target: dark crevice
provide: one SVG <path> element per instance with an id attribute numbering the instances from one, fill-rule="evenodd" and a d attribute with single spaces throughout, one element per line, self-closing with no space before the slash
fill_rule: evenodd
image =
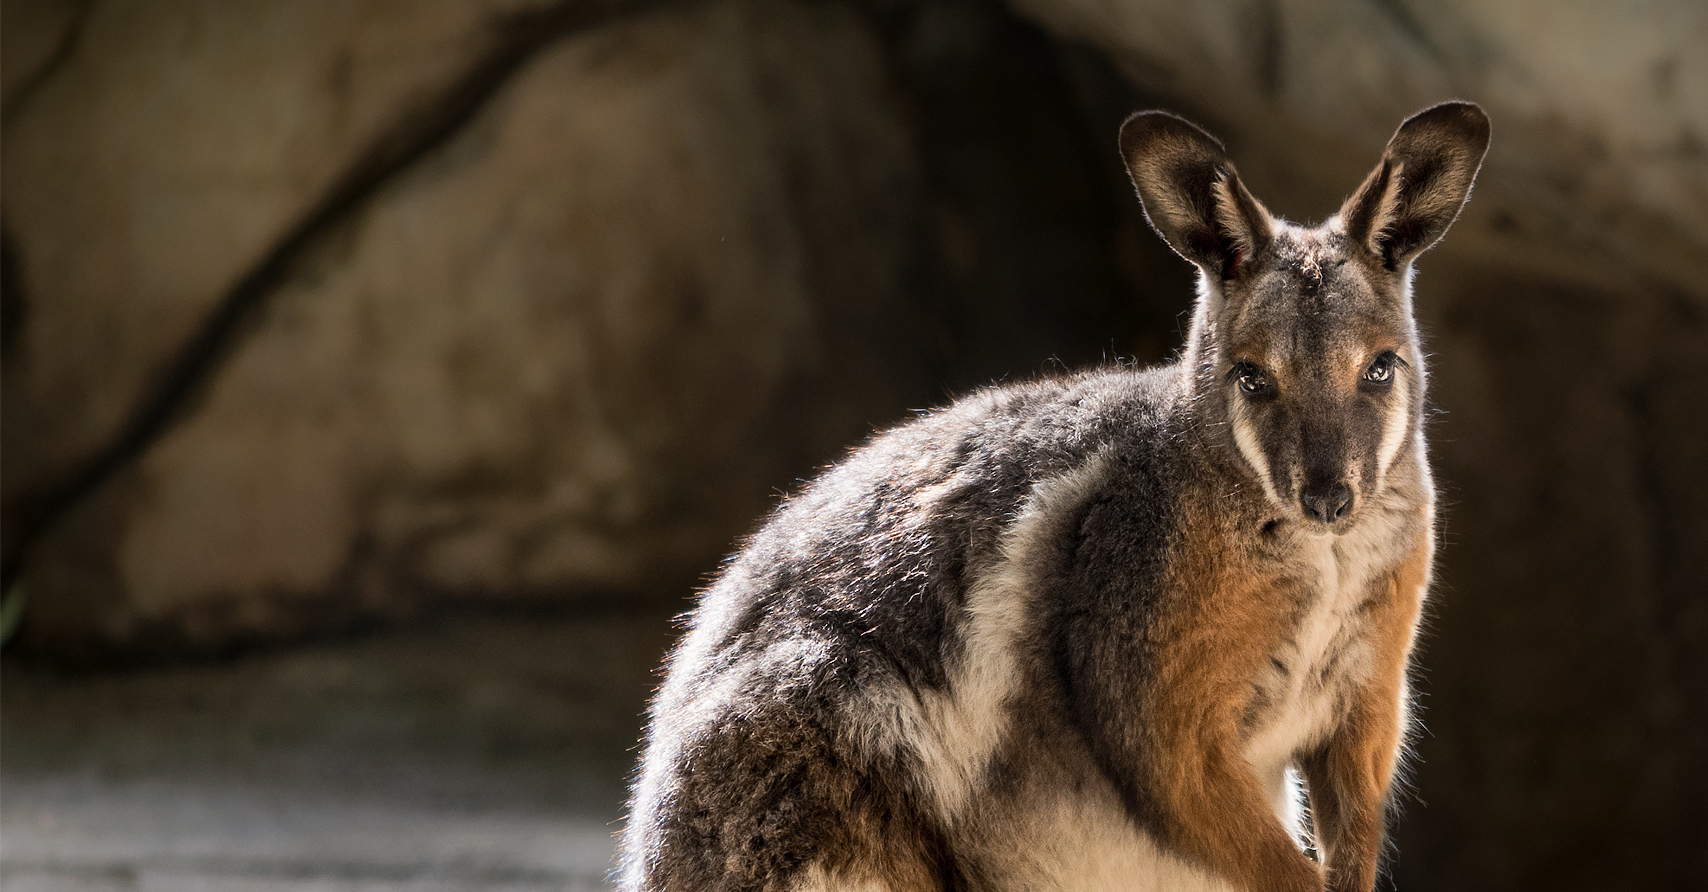
<path id="1" fill-rule="evenodd" d="M 74 56 L 95 5 L 95 0 L 82 0 L 77 5 L 54 47 L 36 68 L 20 79 L 12 91 L 1 100 L 0 127 L 8 128 L 39 91 Z"/>
<path id="2" fill-rule="evenodd" d="M 27 312 L 28 304 L 24 293 L 22 273 L 18 266 L 19 256 L 10 228 L 0 219 L 0 359 L 11 359 Z"/>
<path id="3" fill-rule="evenodd" d="M 1055 366 L 1079 367 L 1138 352 L 1146 359 L 1161 358 L 1163 348 L 1152 333 L 1168 331 L 1191 282 L 1185 270 L 1148 232 L 1114 146 L 1119 123 L 1133 109 L 1156 103 L 1133 88 L 1101 53 L 1058 38 L 1002 6 L 969 0 L 935 0 L 908 6 L 869 1 L 860 5 L 883 43 L 888 71 L 920 153 L 924 220 L 908 292 L 919 296 L 921 326 L 937 355 L 931 374 L 951 396 L 1011 375 L 1025 375 Z"/>
<path id="4" fill-rule="evenodd" d="M 665 4 L 665 0 L 569 0 L 505 17 L 495 23 L 492 46 L 446 88 L 402 115 L 379 135 L 283 235 L 216 303 L 185 344 L 163 365 L 153 385 L 111 439 L 54 484 L 26 491 L 5 505 L 5 542 L 0 591 L 9 591 L 19 572 L 26 549 L 53 523 L 144 452 L 174 424 L 228 354 L 247 324 L 321 235 L 350 216 L 396 176 L 455 135 L 533 57 L 560 38 Z M 62 42 L 66 48 L 54 56 L 70 55 L 75 38 Z M 44 66 L 32 79 L 45 78 L 52 66 Z"/>
<path id="5" fill-rule="evenodd" d="M 1705 454 L 1700 437 L 1679 429 L 1678 382 L 1690 379 L 1689 362 L 1680 365 L 1676 357 L 1700 355 L 1704 344 L 1708 344 L 1708 318 L 1688 297 L 1674 294 L 1665 299 L 1662 324 L 1667 332 L 1664 348 L 1655 350 L 1656 366 L 1618 391 L 1632 426 L 1634 453 L 1631 457 L 1636 496 L 1649 524 L 1647 540 L 1656 594 L 1654 628 L 1662 635 L 1675 637 L 1692 628 L 1691 613 L 1697 606 L 1703 526 L 1693 493 L 1676 485 L 1681 473 L 1700 466 Z M 1688 650 L 1688 638 L 1679 641 L 1679 650 Z"/>
<path id="6" fill-rule="evenodd" d="M 1647 374 L 1619 390 L 1632 429 L 1630 461 L 1636 497 L 1645 528 L 1643 537 L 1652 567 L 1648 587 L 1651 600 L 1645 619 L 1654 642 L 1659 675 L 1673 684 L 1648 691 L 1655 738 L 1671 741 L 1677 752 L 1702 752 L 1708 733 L 1691 716 L 1691 704 L 1699 703 L 1708 691 L 1708 662 L 1704 662 L 1700 645 L 1708 620 L 1700 595 L 1704 533 L 1708 531 L 1700 517 L 1700 489 L 1680 485 L 1680 481 L 1701 465 L 1704 454 L 1701 437 L 1684 422 L 1678 382 L 1689 380 L 1688 361 L 1682 367 L 1671 357 L 1700 355 L 1705 333 L 1701 312 L 1687 299 L 1677 295 L 1664 319 L 1673 343 L 1655 352 L 1661 359 Z M 1671 805 L 1673 825 L 1701 827 L 1708 810 L 1704 805 L 1708 785 L 1692 775 Z"/>
<path id="7" fill-rule="evenodd" d="M 1283 16 L 1279 0 L 1256 0 L 1252 10 L 1254 26 L 1256 30 L 1253 56 L 1254 72 L 1260 91 L 1271 99 L 1279 97 L 1282 92 L 1285 42 Z"/>
<path id="8" fill-rule="evenodd" d="M 1648 539 L 1654 586 L 1663 588 L 1676 562 L 1678 549 L 1674 532 L 1676 524 L 1668 509 L 1668 491 L 1659 451 L 1663 442 L 1660 423 L 1654 405 L 1656 393 L 1667 381 L 1645 381 L 1622 390 L 1621 395 L 1634 430 L 1635 453 L 1632 458 L 1636 479 L 1636 495 L 1649 521 Z M 1662 604 L 1655 619 L 1660 630 L 1671 629 L 1677 611 L 1675 606 Z"/>

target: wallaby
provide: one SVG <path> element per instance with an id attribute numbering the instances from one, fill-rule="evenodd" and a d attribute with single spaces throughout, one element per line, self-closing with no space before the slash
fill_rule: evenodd
<path id="1" fill-rule="evenodd" d="M 623 841 L 617 881 L 626 892 L 885 890 L 1371 890 L 1384 842 L 1384 816 L 1407 724 L 1407 664 L 1434 554 L 1434 493 L 1424 448 L 1425 359 L 1412 316 L 1412 262 L 1455 221 L 1477 175 L 1491 130 L 1476 104 L 1449 101 L 1404 121 L 1375 169 L 1334 217 L 1311 229 L 1272 216 L 1244 187 L 1218 140 L 1182 118 L 1156 110 L 1130 116 L 1118 144 L 1151 226 L 1199 272 L 1199 293 L 1180 359 L 1157 369 L 1117 367 L 985 390 L 879 435 L 784 503 L 706 589 L 657 695 Z"/>

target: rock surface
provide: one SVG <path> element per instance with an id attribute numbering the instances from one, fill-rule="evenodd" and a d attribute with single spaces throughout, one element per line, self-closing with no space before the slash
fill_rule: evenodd
<path id="1" fill-rule="evenodd" d="M 111 434 L 159 368 L 228 287 L 382 128 L 396 109 L 446 81 L 483 47 L 484 24 L 519 2 L 148 3 L 115 1 L 90 3 L 25 2 L 6 6 L 5 212 L 29 302 L 26 327 L 5 372 L 5 402 L 7 435 L 4 477 L 9 491 L 27 481 L 55 477 Z"/>
<path id="2" fill-rule="evenodd" d="M 685 592 L 791 483 L 880 425 L 996 377 L 1133 350 L 1160 357 L 1189 279 L 1146 233 L 1113 155 L 1086 152 L 1087 133 L 1103 138 L 1133 102 L 1110 68 L 1086 57 L 1067 65 L 1047 36 L 986 6 L 960 3 L 878 12 L 849 5 L 720 0 L 636 15 L 547 46 L 457 135 L 319 238 L 176 423 L 32 547 L 24 583 L 33 601 L 18 647 L 59 659 L 207 650 L 414 610 L 449 599 L 580 600 Z M 84 21 L 80 49 L 18 117 L 6 172 L 26 195 L 7 205 L 28 305 L 6 377 L 8 504 L 90 453 L 244 262 L 322 186 L 345 143 L 321 146 L 307 127 L 303 160 L 280 155 L 250 96 L 209 87 L 206 69 L 238 51 L 214 41 L 186 45 L 184 59 L 156 50 L 131 51 L 148 78 L 101 68 L 104 5 Z M 286 182 L 259 199 L 213 161 L 200 180 L 164 139 L 132 154 L 106 148 L 141 140 L 128 102 L 86 100 L 118 89 L 110 80 L 197 80 L 204 92 L 174 100 L 228 130 L 200 155 L 242 158 Z M 342 56 L 324 47 L 287 67 L 254 57 L 287 106 L 316 107 L 340 96 Z M 125 200 L 53 206 L 51 192 L 86 166 L 128 187 Z M 173 237 L 202 247 L 150 243 L 132 218 L 167 206 L 190 218 Z M 211 15 L 232 30 L 256 10 L 237 6 L 162 14 L 154 29 Z M 214 252 L 221 219 L 254 204 L 249 242 Z M 308 42 L 343 32 L 291 22 L 275 39 Z M 129 257 L 197 271 L 177 279 Z M 101 240 L 76 246 L 74 227 L 101 232 Z M 94 261 L 68 273 L 74 250 Z M 450 76 L 435 68 L 416 89 Z M 89 156 L 48 150 L 63 141 Z"/>
<path id="3" fill-rule="evenodd" d="M 377 609 L 431 592 L 513 596 L 574 589 L 609 592 L 690 579 L 713 564 L 734 533 L 766 509 L 771 486 L 862 433 L 862 419 L 889 406 L 907 372 L 873 364 L 867 336 L 895 318 L 906 218 L 888 212 L 918 188 L 915 160 L 883 97 L 881 59 L 867 29 L 844 9 L 805 10 L 784 4 L 719 3 L 650 15 L 554 47 L 535 61 L 453 143 L 391 185 L 298 270 L 186 420 L 65 523 L 37 552 L 27 584 L 40 603 L 31 633 L 75 636 L 97 615 L 96 638 L 119 644 L 160 634 L 207 646 L 251 633 L 274 636 L 333 615 Z M 170 63 L 147 39 L 134 52 L 167 70 L 139 85 L 110 71 L 79 72 L 82 81 L 182 104 L 228 128 L 186 159 L 176 141 L 113 160 L 107 147 L 140 112 L 122 96 L 103 103 L 44 94 L 37 108 L 69 108 L 89 132 L 26 116 L 8 149 L 8 215 L 17 222 L 31 300 L 15 386 L 24 436 L 9 437 L 7 470 L 25 481 L 52 475 L 43 465 L 83 455 L 186 326 L 346 152 L 316 128 L 274 122 L 294 107 L 329 115 L 326 79 L 360 81 L 336 47 L 283 66 L 210 36 Z M 253 65 L 285 94 L 276 100 L 219 92 L 219 64 Z M 107 201 L 98 182 L 51 200 L 81 170 L 84 179 L 123 182 L 133 199 Z M 221 6 L 204 29 L 234 28 L 259 13 Z M 289 46 L 318 38 L 266 21 L 256 27 Z M 168 98 L 160 79 L 194 82 L 213 96 Z M 388 34 L 424 57 L 445 56 L 429 38 Z M 262 172 L 264 188 L 232 188 L 245 165 Z M 277 148 L 279 128 L 308 148 L 297 159 Z M 340 114 L 365 123 L 379 114 L 352 99 Z M 345 40 L 341 23 L 290 12 Z M 143 212 L 187 217 L 182 226 L 132 218 Z M 68 231 L 80 225 L 108 240 L 79 245 Z M 89 54 L 98 55 L 103 28 L 89 23 Z M 259 109 L 232 122 L 219 113 L 237 105 Z M 104 160 L 50 150 L 69 142 Z"/>

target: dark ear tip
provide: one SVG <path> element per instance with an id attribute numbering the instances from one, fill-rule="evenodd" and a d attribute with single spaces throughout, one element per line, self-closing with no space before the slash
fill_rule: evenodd
<path id="1" fill-rule="evenodd" d="M 1137 152 L 1146 150 L 1163 140 L 1174 140 L 1192 143 L 1208 143 L 1219 156 L 1225 154 L 1225 149 L 1221 142 L 1202 128 L 1175 114 L 1160 110 L 1137 111 L 1127 117 L 1119 130 L 1119 146 L 1123 157 L 1130 159 Z"/>
<path id="2" fill-rule="evenodd" d="M 1491 124 L 1488 116 L 1478 104 L 1463 100 L 1450 100 L 1426 108 L 1414 114 L 1399 127 L 1399 133 L 1415 132 L 1422 129 L 1452 131 L 1466 142 L 1486 149 L 1491 133 Z"/>

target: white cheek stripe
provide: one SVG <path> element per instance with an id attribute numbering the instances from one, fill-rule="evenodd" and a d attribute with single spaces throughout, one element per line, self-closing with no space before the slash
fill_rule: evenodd
<path id="1" fill-rule="evenodd" d="M 1379 460 L 1377 478 L 1379 488 L 1403 444 L 1411 417 L 1409 394 L 1410 379 L 1404 375 L 1396 374 L 1396 380 L 1390 401 L 1383 434 L 1378 453 Z"/>
<path id="2" fill-rule="evenodd" d="M 1232 398 L 1233 411 L 1231 424 L 1236 444 L 1240 452 L 1259 479 L 1265 494 L 1272 503 L 1279 506 L 1282 502 L 1273 484 L 1268 463 L 1259 445 L 1247 415 L 1243 400 L 1236 393 Z"/>

